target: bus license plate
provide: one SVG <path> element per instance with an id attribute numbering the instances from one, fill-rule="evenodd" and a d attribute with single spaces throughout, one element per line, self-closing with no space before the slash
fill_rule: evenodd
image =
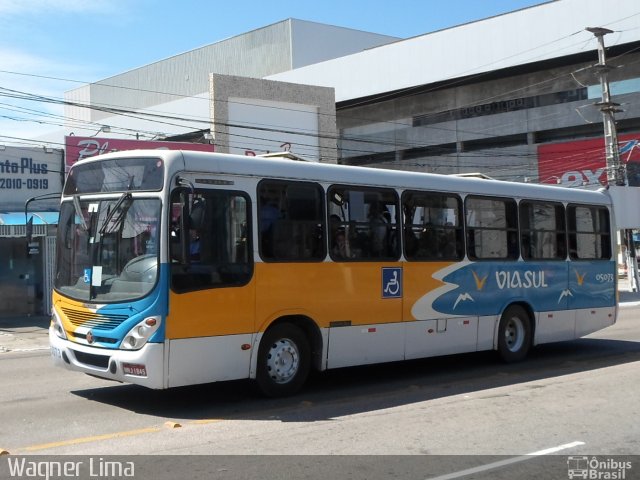
<path id="1" fill-rule="evenodd" d="M 146 377 L 147 376 L 146 367 L 145 365 L 135 364 L 123 363 L 123 371 L 125 375 L 130 375 Z"/>
<path id="2" fill-rule="evenodd" d="M 56 347 L 51 346 L 51 355 L 53 359 L 62 359 L 62 355 L 60 349 L 59 349 Z"/>

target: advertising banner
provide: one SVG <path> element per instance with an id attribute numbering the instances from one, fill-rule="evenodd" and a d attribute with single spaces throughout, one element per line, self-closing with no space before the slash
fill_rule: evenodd
<path id="1" fill-rule="evenodd" d="M 603 138 L 541 145 L 538 148 L 538 161 L 539 183 L 555 184 L 570 187 L 601 185 L 606 185 L 607 181 L 605 143 Z M 620 159 L 621 163 L 626 166 L 627 184 L 631 186 L 640 186 L 640 133 L 618 135 Z"/>
<path id="2" fill-rule="evenodd" d="M 83 137 L 77 136 L 65 136 L 66 156 L 66 166 L 69 167 L 79 160 L 100 154 L 117 151 L 141 149 L 193 150 L 197 151 L 214 152 L 214 145 L 210 144 L 206 144 L 182 142 L 158 141 L 134 140 L 114 138 Z"/>
<path id="3" fill-rule="evenodd" d="M 0 204 L 3 211 L 24 211 L 24 206 L 27 199 L 42 195 L 59 193 L 62 189 L 62 150 L 55 149 L 51 150 L 40 148 L 12 147 L 5 147 L 0 153 Z M 38 203 L 38 208 L 57 207 L 58 200 L 54 199 L 47 202 Z"/>

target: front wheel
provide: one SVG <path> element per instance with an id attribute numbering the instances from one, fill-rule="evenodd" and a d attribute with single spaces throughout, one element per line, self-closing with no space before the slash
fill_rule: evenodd
<path id="1" fill-rule="evenodd" d="M 531 323 L 530 318 L 525 309 L 517 305 L 512 305 L 505 310 L 500 320 L 498 334 L 498 352 L 503 361 L 509 363 L 523 360 L 527 355 L 531 345 Z"/>
<path id="2" fill-rule="evenodd" d="M 272 397 L 278 397 L 291 395 L 295 393 L 302 387 L 308 376 L 310 368 L 310 350 L 309 343 L 304 333 L 297 327 L 288 323 L 284 323 L 274 326 L 266 331 L 259 346 L 258 353 L 256 381 L 261 391 L 266 395 Z"/>

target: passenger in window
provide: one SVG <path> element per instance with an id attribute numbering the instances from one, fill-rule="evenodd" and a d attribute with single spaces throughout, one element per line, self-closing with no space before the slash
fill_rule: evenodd
<path id="1" fill-rule="evenodd" d="M 274 225 L 281 215 L 279 204 L 279 200 L 278 191 L 270 190 L 261 198 L 259 215 L 260 225 L 260 231 L 262 254 L 268 258 L 272 258 L 274 253 L 274 244 L 273 233 Z"/>
<path id="2" fill-rule="evenodd" d="M 200 261 L 200 238 L 196 230 L 190 230 L 190 235 L 189 252 L 191 261 Z"/>
<path id="3" fill-rule="evenodd" d="M 388 251 L 387 244 L 387 237 L 390 220 L 390 215 L 385 206 L 379 203 L 373 203 L 370 205 L 369 216 L 369 221 L 371 225 L 371 248 L 373 256 L 386 256 Z"/>
<path id="4" fill-rule="evenodd" d="M 340 230 L 336 232 L 333 242 L 332 249 L 332 254 L 333 258 L 340 259 L 351 258 L 349 250 L 348 242 L 344 230 Z"/>
<path id="5" fill-rule="evenodd" d="M 267 232 L 276 221 L 280 218 L 279 200 L 277 192 L 272 191 L 268 191 L 266 195 L 262 198 L 260 214 L 261 227 L 261 232 Z"/>
<path id="6" fill-rule="evenodd" d="M 407 257 L 413 257 L 417 254 L 419 245 L 419 241 L 411 225 L 407 225 L 409 226 L 405 226 L 405 250 Z"/>
<path id="7" fill-rule="evenodd" d="M 439 239 L 438 258 L 444 258 L 449 259 L 457 257 L 456 247 L 457 243 L 456 240 L 455 231 L 450 229 L 444 229 L 439 231 Z M 452 223 L 447 221 L 446 226 L 451 227 Z"/>
<path id="8" fill-rule="evenodd" d="M 343 220 L 336 214 L 331 214 L 329 218 L 330 234 L 331 241 L 330 250 L 332 258 L 337 259 L 353 258 L 353 254 L 344 224 Z"/>
<path id="9" fill-rule="evenodd" d="M 426 224 L 420 237 L 420 253 L 421 257 L 426 258 L 432 259 L 438 257 L 439 249 L 439 241 L 433 226 L 430 222 Z"/>
<path id="10" fill-rule="evenodd" d="M 341 218 L 337 215 L 335 214 L 331 214 L 329 219 L 330 221 L 330 227 L 332 235 L 334 235 L 340 227 L 342 222 Z"/>

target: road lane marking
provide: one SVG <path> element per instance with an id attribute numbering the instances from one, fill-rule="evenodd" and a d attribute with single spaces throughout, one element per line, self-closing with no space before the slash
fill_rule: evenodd
<path id="1" fill-rule="evenodd" d="M 555 453 L 581 445 L 585 445 L 585 443 L 580 441 L 575 441 L 573 442 L 527 454 L 487 464 L 472 468 L 435 477 L 428 477 L 427 480 L 446 480 L 455 479 L 474 474 L 495 469 L 505 466 L 520 462 L 527 461 L 539 456 L 549 455 Z"/>
<path id="2" fill-rule="evenodd" d="M 15 449 L 17 451 L 36 451 L 81 444 L 126 437 L 150 433 L 155 433 L 164 430 L 177 428 L 183 425 L 172 421 L 167 421 L 160 427 L 150 427 L 127 431 L 117 432 L 112 433 L 72 439 L 24 447 Z M 209 419 L 204 419 L 189 421 L 188 424 L 199 425 L 204 425 L 226 421 L 224 418 L 211 418 Z"/>
<path id="3" fill-rule="evenodd" d="M 67 440 L 25 447 L 19 450 L 33 451 L 44 450 L 48 449 L 74 445 L 112 439 L 138 435 L 148 433 L 154 433 L 163 430 L 165 427 L 149 427 L 135 430 L 125 431 L 87 437 L 83 437 Z"/>
<path id="4" fill-rule="evenodd" d="M 36 451 L 93 442 L 126 437 L 150 433 L 155 433 L 163 430 L 176 428 L 183 425 L 172 421 L 168 421 L 161 427 L 150 427 L 127 431 L 117 432 L 112 433 L 79 438 L 30 446 L 17 449 L 27 451 Z M 210 419 L 205 419 L 190 421 L 189 424 L 202 425 L 221 422 L 226 420 L 221 418 L 214 418 Z"/>
<path id="5" fill-rule="evenodd" d="M 213 418 L 209 419 L 202 419 L 190 421 L 188 422 L 189 424 L 200 425 L 206 425 L 208 424 L 221 422 L 225 420 L 226 419 L 218 418 Z"/>
<path id="6" fill-rule="evenodd" d="M 28 352 L 39 351 L 48 350 L 51 348 L 48 346 L 43 346 L 41 347 L 20 348 L 13 349 L 9 349 L 6 351 L 15 352 Z"/>

